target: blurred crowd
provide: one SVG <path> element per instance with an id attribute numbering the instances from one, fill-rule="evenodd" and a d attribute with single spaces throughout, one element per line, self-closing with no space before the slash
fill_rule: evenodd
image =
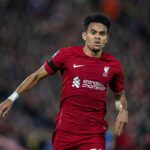
<path id="1" fill-rule="evenodd" d="M 126 132 L 119 137 L 115 137 L 115 121 L 117 113 L 110 90 L 107 95 L 107 119 L 109 123 L 109 129 L 106 136 L 107 142 L 107 150 L 150 150 L 150 108 L 150 96 L 149 92 L 150 86 L 149 78 L 150 80 L 150 53 L 149 49 L 150 29 L 149 19 L 150 9 L 149 10 L 150 1 L 148 0 L 92 0 L 76 0 L 72 1 L 68 0 L 9 0 L 0 0 L 0 58 L 1 62 L 0 67 L 0 102 L 7 98 L 26 77 L 40 67 L 44 62 L 50 58 L 52 54 L 62 47 L 66 47 L 72 45 L 79 45 L 84 44 L 81 37 L 83 26 L 82 22 L 84 17 L 92 13 L 100 12 L 104 13 L 110 17 L 113 23 L 110 32 L 110 40 L 105 50 L 119 59 L 122 63 L 125 77 L 126 87 L 126 94 L 128 103 L 129 115 L 129 121 Z M 56 75 L 45 79 L 34 88 L 17 100 L 9 114 L 4 119 L 0 119 L 0 150 L 51 150 L 51 137 L 55 127 L 54 120 L 56 115 L 59 110 L 59 102 L 61 86 L 61 80 L 60 75 L 58 72 Z"/>

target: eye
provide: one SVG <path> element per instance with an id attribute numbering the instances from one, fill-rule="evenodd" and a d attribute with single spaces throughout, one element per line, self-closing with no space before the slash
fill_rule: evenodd
<path id="1" fill-rule="evenodd" d="M 94 35 L 95 33 L 96 35 L 96 31 L 95 30 L 91 30 L 91 32 L 90 33 Z"/>
<path id="2" fill-rule="evenodd" d="M 100 33 L 101 37 L 102 36 L 106 35 L 106 33 L 107 32 L 103 31 L 101 32 Z"/>

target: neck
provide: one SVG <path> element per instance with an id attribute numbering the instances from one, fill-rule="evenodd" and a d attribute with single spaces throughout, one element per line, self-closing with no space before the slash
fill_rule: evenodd
<path id="1" fill-rule="evenodd" d="M 96 51 L 90 49 L 86 46 L 85 45 L 83 49 L 85 54 L 90 57 L 100 58 L 102 55 L 102 50 L 97 50 L 99 51 L 94 50 Z"/>

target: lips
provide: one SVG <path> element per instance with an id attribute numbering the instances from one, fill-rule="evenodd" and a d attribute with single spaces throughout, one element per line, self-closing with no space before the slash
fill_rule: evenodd
<path id="1" fill-rule="evenodd" d="M 99 44 L 100 44 L 100 41 L 94 41 L 94 43 Z"/>
<path id="2" fill-rule="evenodd" d="M 95 41 L 94 44 L 96 45 L 100 45 L 102 44 L 98 41 Z"/>

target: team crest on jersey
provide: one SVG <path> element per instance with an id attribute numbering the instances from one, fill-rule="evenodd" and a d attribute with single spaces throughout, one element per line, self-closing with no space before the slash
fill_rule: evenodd
<path id="1" fill-rule="evenodd" d="M 104 68 L 103 76 L 106 77 L 108 76 L 108 74 L 110 67 L 106 66 Z"/>

